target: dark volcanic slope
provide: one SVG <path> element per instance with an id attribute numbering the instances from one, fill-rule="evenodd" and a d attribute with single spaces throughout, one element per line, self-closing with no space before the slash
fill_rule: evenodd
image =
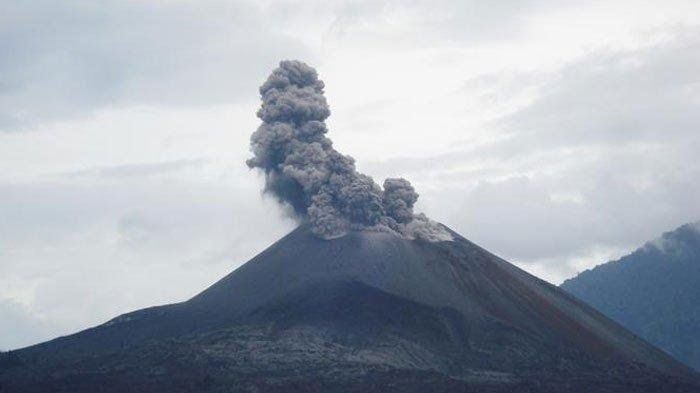
<path id="1" fill-rule="evenodd" d="M 72 391 L 170 391 L 470 391 L 521 391 L 540 392 L 575 391 L 625 392 L 698 391 L 696 376 L 683 366 L 561 290 L 522 271 L 455 234 L 455 242 L 430 243 L 403 239 L 387 233 L 356 232 L 335 240 L 320 240 L 302 226 L 208 289 L 187 302 L 137 311 L 80 333 L 21 350 L 6 359 L 0 373 L 0 391 Z"/>
<path id="2" fill-rule="evenodd" d="M 678 359 L 700 370 L 700 231 L 700 223 L 686 225 L 665 234 L 655 242 L 651 242 L 627 256 L 586 271 L 562 284 L 562 288 L 592 305 L 602 312 L 647 340 L 672 354 Z"/>

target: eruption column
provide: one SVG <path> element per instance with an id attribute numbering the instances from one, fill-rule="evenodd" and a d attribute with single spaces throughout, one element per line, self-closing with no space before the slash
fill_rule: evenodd
<path id="1" fill-rule="evenodd" d="M 251 147 L 254 157 L 246 161 L 249 167 L 263 170 L 266 177 L 265 192 L 273 195 L 281 202 L 291 206 L 298 218 L 309 222 L 315 234 L 325 239 L 340 237 L 352 230 L 373 230 L 390 231 L 407 238 L 420 238 L 430 241 L 444 241 L 452 239 L 451 235 L 440 225 L 421 214 L 413 214 L 413 207 L 419 196 L 408 180 L 397 178 L 390 178 L 385 180 L 383 189 L 370 177 L 357 171 L 352 157 L 340 153 L 333 148 L 332 142 L 326 135 L 328 131 L 324 121 L 331 115 L 324 94 L 324 85 L 313 68 L 300 61 L 282 61 L 260 88 L 262 105 L 256 114 L 263 122 L 251 137 Z"/>

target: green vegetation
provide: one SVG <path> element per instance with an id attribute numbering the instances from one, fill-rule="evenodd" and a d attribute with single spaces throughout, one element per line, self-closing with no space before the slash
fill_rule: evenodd
<path id="1" fill-rule="evenodd" d="M 672 232 L 665 233 L 661 238 L 649 243 L 625 257 L 599 266 L 563 283 L 561 287 L 588 303 L 634 332 L 692 367 L 700 370 L 700 233 L 700 223 L 684 225 Z"/>

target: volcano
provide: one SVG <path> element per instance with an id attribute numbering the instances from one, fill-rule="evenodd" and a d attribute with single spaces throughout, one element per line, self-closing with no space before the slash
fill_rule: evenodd
<path id="1" fill-rule="evenodd" d="M 525 272 L 450 231 L 453 241 L 431 242 L 378 231 L 352 231 L 343 237 L 327 240 L 315 236 L 308 225 L 303 225 L 189 301 L 130 312 L 97 327 L 3 355 L 0 368 L 0 392 L 474 392 L 696 392 L 700 390 L 697 374 L 560 289 Z"/>
<path id="2" fill-rule="evenodd" d="M 354 159 L 335 150 L 324 121 L 331 114 L 316 70 L 301 61 L 283 60 L 260 88 L 262 103 L 257 115 L 263 122 L 251 136 L 252 156 L 246 165 L 265 174 L 265 191 L 290 209 L 302 224 L 294 231 L 209 288 L 186 302 L 136 311 L 76 334 L 0 356 L 0 392 L 456 392 L 700 392 L 700 380 L 691 370 L 566 293 L 478 247 L 450 229 L 413 210 L 419 195 L 406 178 L 386 178 L 382 186 L 356 169 Z"/>

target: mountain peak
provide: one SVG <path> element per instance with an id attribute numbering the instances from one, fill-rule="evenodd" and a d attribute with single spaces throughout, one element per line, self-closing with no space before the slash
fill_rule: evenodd
<path id="1" fill-rule="evenodd" d="M 341 391 L 364 385 L 366 391 L 399 391 L 479 388 L 501 391 L 539 386 L 535 391 L 585 390 L 593 386 L 606 386 L 607 391 L 664 391 L 669 376 L 673 376 L 678 391 L 694 391 L 694 375 L 679 363 L 552 285 L 534 277 L 450 231 L 453 241 L 435 242 L 408 239 L 395 233 L 366 230 L 350 232 L 336 239 L 319 239 L 308 226 L 301 226 L 233 272 L 187 302 L 136 311 L 80 333 L 17 351 L 23 365 L 0 373 L 0 383 L 19 391 L 31 391 L 37 378 L 54 378 L 55 384 L 70 387 L 71 391 L 91 391 L 97 382 L 109 388 L 116 378 L 126 378 L 139 387 L 157 380 L 160 387 L 176 381 L 192 382 L 203 378 L 214 386 L 254 386 L 247 390 L 275 391 L 273 385 L 294 392 L 294 387 L 317 383 L 320 391 Z"/>
<path id="2" fill-rule="evenodd" d="M 588 303 L 637 334 L 664 349 L 692 367 L 700 370 L 700 340 L 696 339 L 700 325 L 700 263 L 700 223 L 689 223 L 666 233 L 616 261 L 605 263 L 565 281 L 561 287 Z"/>

